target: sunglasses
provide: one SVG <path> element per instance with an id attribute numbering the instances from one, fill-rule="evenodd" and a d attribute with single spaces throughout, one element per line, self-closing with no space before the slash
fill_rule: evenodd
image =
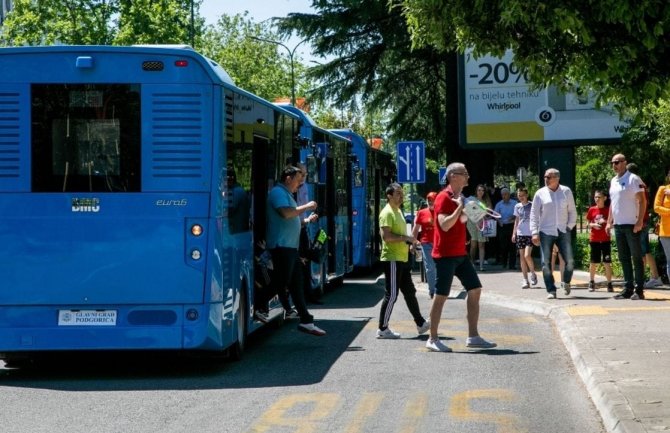
<path id="1" fill-rule="evenodd" d="M 622 162 L 625 162 L 622 160 L 615 160 L 611 161 L 612 166 L 613 165 L 617 165 Z"/>

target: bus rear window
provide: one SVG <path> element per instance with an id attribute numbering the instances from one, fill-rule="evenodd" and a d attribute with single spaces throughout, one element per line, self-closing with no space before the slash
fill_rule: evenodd
<path id="1" fill-rule="evenodd" d="M 125 84 L 37 84 L 32 86 L 32 191 L 39 192 L 136 192 L 141 190 L 141 127 L 140 86 Z"/>

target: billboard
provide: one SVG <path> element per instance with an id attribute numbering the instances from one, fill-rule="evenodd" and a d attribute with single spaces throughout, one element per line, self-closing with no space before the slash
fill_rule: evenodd
<path id="1" fill-rule="evenodd" d="M 533 91 L 515 63 L 513 52 L 508 49 L 503 58 L 488 55 L 476 58 L 472 54 L 472 50 L 466 50 L 459 63 L 460 143 L 465 148 L 559 145 L 567 146 L 597 142 L 613 143 L 619 140 L 628 125 L 611 106 L 596 107 L 594 95 L 589 91 L 576 88 L 575 93 L 561 93 L 554 86 Z"/>

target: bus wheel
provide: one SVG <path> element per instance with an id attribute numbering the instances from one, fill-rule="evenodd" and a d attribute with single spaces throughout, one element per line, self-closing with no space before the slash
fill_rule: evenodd
<path id="1" fill-rule="evenodd" d="M 236 340 L 229 350 L 229 358 L 234 361 L 239 361 L 242 357 L 245 349 L 247 333 L 247 315 L 246 290 L 243 290 L 240 295 L 239 307 L 236 320 L 235 319 L 236 329 Z"/>

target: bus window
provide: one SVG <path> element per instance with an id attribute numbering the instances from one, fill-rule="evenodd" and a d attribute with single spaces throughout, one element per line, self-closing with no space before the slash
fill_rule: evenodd
<path id="1" fill-rule="evenodd" d="M 94 84 L 33 84 L 31 91 L 33 145 L 32 150 L 32 189 L 36 192 L 56 192 L 60 191 L 83 192 L 140 192 L 140 94 L 138 85 L 118 84 L 114 85 Z"/>

